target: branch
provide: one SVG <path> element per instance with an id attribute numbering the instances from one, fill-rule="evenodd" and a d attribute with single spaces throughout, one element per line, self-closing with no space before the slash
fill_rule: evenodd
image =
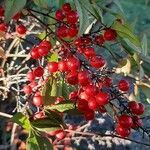
<path id="1" fill-rule="evenodd" d="M 2 116 L 8 118 L 12 118 L 13 116 L 9 114 L 1 112 L 0 111 L 0 116 Z"/>

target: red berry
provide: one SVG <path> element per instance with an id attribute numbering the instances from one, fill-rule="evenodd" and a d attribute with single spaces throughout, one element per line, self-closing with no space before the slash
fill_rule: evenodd
<path id="1" fill-rule="evenodd" d="M 53 130 L 55 131 L 51 131 L 47 133 L 48 135 L 53 136 L 54 136 L 61 131 L 63 130 Z"/>
<path id="2" fill-rule="evenodd" d="M 29 84 L 31 88 L 35 88 L 38 84 L 34 81 L 33 81 Z"/>
<path id="3" fill-rule="evenodd" d="M 134 129 L 138 128 L 138 127 L 143 125 L 142 121 L 138 116 L 134 116 L 132 117 L 133 123 L 132 128 Z"/>
<path id="4" fill-rule="evenodd" d="M 70 72 L 68 75 L 67 73 L 66 79 L 68 83 L 72 85 L 76 85 L 78 82 L 78 73 L 74 71 Z"/>
<path id="5" fill-rule="evenodd" d="M 66 134 L 62 129 L 61 132 L 60 130 L 57 134 L 56 132 L 56 135 L 55 135 L 58 140 L 61 140 L 65 138 Z"/>
<path id="6" fill-rule="evenodd" d="M 4 16 L 5 9 L 4 11 L 4 9 L 1 5 L 0 8 L 0 17 Z"/>
<path id="7" fill-rule="evenodd" d="M 65 16 L 62 10 L 60 9 L 56 11 L 55 16 L 57 20 L 62 21 L 65 17 Z"/>
<path id="8" fill-rule="evenodd" d="M 64 101 L 64 98 L 62 97 L 56 97 L 55 104 L 57 104 Z"/>
<path id="9" fill-rule="evenodd" d="M 71 11 L 71 7 L 69 3 L 64 3 L 62 7 L 63 11 L 67 13 Z"/>
<path id="10" fill-rule="evenodd" d="M 28 95 L 32 93 L 32 89 L 30 85 L 25 85 L 23 89 L 23 92 Z"/>
<path id="11" fill-rule="evenodd" d="M 128 104 L 128 106 L 130 110 L 133 114 L 137 114 L 139 109 L 139 104 L 138 103 L 134 101 L 130 101 Z"/>
<path id="12" fill-rule="evenodd" d="M 108 87 L 110 87 L 112 84 L 112 79 L 108 77 L 104 77 L 106 78 L 103 78 L 103 86 Z"/>
<path id="13" fill-rule="evenodd" d="M 74 43 L 75 46 L 79 46 L 83 44 L 81 38 L 76 38 L 78 39 L 75 39 L 73 43 Z"/>
<path id="14" fill-rule="evenodd" d="M 38 48 L 38 52 L 40 56 L 45 56 L 49 53 L 49 49 L 45 46 L 39 46 Z"/>
<path id="15" fill-rule="evenodd" d="M 103 105 L 101 106 L 108 104 L 109 102 L 110 97 L 108 93 L 104 92 L 100 92 L 94 97 L 96 98 L 96 102 L 100 105 Z"/>
<path id="16" fill-rule="evenodd" d="M 104 40 L 111 41 L 116 40 L 117 34 L 115 30 L 110 28 L 106 29 L 105 28 L 104 36 Z"/>
<path id="17" fill-rule="evenodd" d="M 88 102 L 87 101 L 83 99 L 79 99 L 77 102 L 77 106 L 78 110 L 82 112 L 86 112 L 90 110 L 88 106 Z"/>
<path id="18" fill-rule="evenodd" d="M 23 25 L 18 25 L 16 28 L 16 32 L 22 35 L 23 34 L 25 34 L 27 30 L 25 26 Z"/>
<path id="19" fill-rule="evenodd" d="M 40 67 L 37 67 L 34 71 L 34 75 L 37 77 L 39 77 L 43 76 L 44 72 L 44 69 L 43 68 L 39 66 Z"/>
<path id="20" fill-rule="evenodd" d="M 43 105 L 43 99 L 41 95 L 36 95 L 38 96 L 34 96 L 32 102 L 36 107 L 38 107 L 42 105 Z"/>
<path id="21" fill-rule="evenodd" d="M 67 62 L 62 60 L 62 62 L 61 60 L 58 64 L 58 70 L 61 72 L 67 72 L 68 70 Z"/>
<path id="22" fill-rule="evenodd" d="M 69 57 L 67 60 L 67 65 L 69 70 L 71 71 L 75 71 L 79 69 L 80 67 L 80 61 L 75 57 Z"/>
<path id="23" fill-rule="evenodd" d="M 79 96 L 81 100 L 82 99 L 87 100 L 88 102 L 89 98 L 90 95 L 86 94 L 88 93 L 82 92 L 81 92 Z"/>
<path id="24" fill-rule="evenodd" d="M 78 83 L 83 86 L 85 86 L 90 82 L 89 73 L 86 71 L 80 71 L 78 74 Z"/>
<path id="25" fill-rule="evenodd" d="M 138 103 L 139 107 L 138 111 L 135 113 L 138 115 L 142 115 L 143 114 L 145 110 L 145 106 L 141 103 Z"/>
<path id="26" fill-rule="evenodd" d="M 51 43 L 49 41 L 45 40 L 41 42 L 39 46 L 44 46 L 48 48 L 50 50 L 52 47 Z"/>
<path id="27" fill-rule="evenodd" d="M 118 117 L 118 121 L 121 126 L 125 128 L 131 128 L 133 124 L 132 118 L 128 115 L 124 114 Z"/>
<path id="28" fill-rule="evenodd" d="M 103 45 L 105 41 L 102 35 L 98 35 L 100 36 L 96 36 L 95 39 L 96 44 L 99 44 L 97 45 L 102 46 Z"/>
<path id="29" fill-rule="evenodd" d="M 85 93 L 91 96 L 95 95 L 97 93 L 97 89 L 96 86 L 92 85 L 88 85 L 84 87 L 84 89 Z"/>
<path id="30" fill-rule="evenodd" d="M 77 27 L 69 27 L 68 30 L 68 37 L 72 38 L 77 35 L 78 31 Z"/>
<path id="31" fill-rule="evenodd" d="M 38 51 L 38 47 L 33 47 L 31 51 L 30 52 L 31 58 L 35 59 L 39 59 L 40 57 L 40 55 Z"/>
<path id="32" fill-rule="evenodd" d="M 122 80 L 119 81 L 118 86 L 119 90 L 124 91 L 128 91 L 129 89 L 129 85 L 128 81 L 122 79 Z"/>
<path id="33" fill-rule="evenodd" d="M 20 12 L 16 13 L 13 17 L 13 19 L 17 21 L 18 20 L 20 19 L 21 15 L 21 13 Z"/>
<path id="34" fill-rule="evenodd" d="M 7 24 L 4 23 L 0 23 L 0 31 L 2 32 L 6 32 L 8 28 Z"/>
<path id="35" fill-rule="evenodd" d="M 76 101 L 78 98 L 78 91 L 74 91 L 69 94 L 69 99 L 73 101 Z"/>
<path id="36" fill-rule="evenodd" d="M 67 37 L 68 33 L 68 28 L 67 27 L 63 25 L 64 26 L 60 26 L 59 29 L 58 27 L 56 33 L 58 37 L 63 38 Z"/>
<path id="37" fill-rule="evenodd" d="M 53 73 L 57 71 L 58 69 L 58 63 L 56 62 L 49 62 L 48 65 L 48 69 L 50 73 Z"/>
<path id="38" fill-rule="evenodd" d="M 27 74 L 27 77 L 29 81 L 33 81 L 35 78 L 34 72 L 33 71 L 29 71 Z"/>
<path id="39" fill-rule="evenodd" d="M 71 24 L 76 24 L 78 20 L 78 15 L 76 11 L 71 11 L 67 14 L 66 18 L 68 23 Z"/>
<path id="40" fill-rule="evenodd" d="M 95 99 L 96 98 L 90 98 L 88 101 L 88 107 L 92 110 L 96 110 L 98 107 L 98 105 Z"/>
<path id="41" fill-rule="evenodd" d="M 84 116 L 87 121 L 92 120 L 96 117 L 95 116 L 94 111 L 89 111 L 85 113 Z"/>
<path id="42" fill-rule="evenodd" d="M 82 37 L 82 38 L 81 40 L 83 44 L 87 46 L 87 45 L 91 44 L 92 39 L 91 38 L 87 36 L 88 37 Z"/>
<path id="43" fill-rule="evenodd" d="M 85 47 L 84 55 L 88 58 L 94 57 L 96 54 L 94 50 L 95 49 L 91 47 L 87 47 L 86 49 Z"/>
<path id="44" fill-rule="evenodd" d="M 129 136 L 131 132 L 130 129 L 126 128 L 121 127 L 123 126 L 118 125 L 116 128 L 116 130 L 117 134 L 118 134 L 123 137 L 128 137 Z"/>
<path id="45" fill-rule="evenodd" d="M 91 66 L 98 69 L 104 66 L 106 63 L 105 59 L 101 58 L 103 57 L 99 57 L 95 56 L 97 57 L 92 57 L 90 60 L 90 62 Z"/>

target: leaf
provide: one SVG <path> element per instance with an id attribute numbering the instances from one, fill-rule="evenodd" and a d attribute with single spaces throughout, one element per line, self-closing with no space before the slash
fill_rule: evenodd
<path id="1" fill-rule="evenodd" d="M 79 36 L 85 33 L 86 30 L 90 23 L 89 22 L 89 16 L 86 9 L 85 8 L 82 4 L 80 0 L 74 0 L 77 11 L 79 15 L 79 22 L 80 26 L 79 24 L 79 30 L 78 34 Z"/>
<path id="2" fill-rule="evenodd" d="M 6 0 L 5 7 L 5 15 L 4 13 L 5 17 L 5 22 L 8 23 L 15 14 L 21 11 L 26 4 L 27 0 Z"/>
<path id="3" fill-rule="evenodd" d="M 137 36 L 133 34 L 133 32 L 130 28 L 128 24 L 122 24 L 116 21 L 112 26 L 113 29 L 115 29 L 119 37 L 120 36 L 122 38 L 127 38 L 130 42 L 136 46 L 140 47 L 140 43 L 138 37 Z"/>
<path id="4" fill-rule="evenodd" d="M 146 56 L 148 52 L 148 43 L 146 34 L 144 34 L 141 45 L 142 45 L 142 53 Z"/>
<path id="5" fill-rule="evenodd" d="M 49 63 L 50 62 L 58 62 L 58 54 L 55 52 L 54 52 L 50 54 L 47 59 Z"/>
<path id="6" fill-rule="evenodd" d="M 55 77 L 51 76 L 50 76 L 48 80 L 44 86 L 42 90 L 43 101 L 44 105 L 49 105 L 54 103 L 55 101 L 55 99 L 57 95 L 57 81 Z"/>
<path id="7" fill-rule="evenodd" d="M 62 102 L 58 104 L 52 106 L 48 106 L 47 109 L 54 110 L 56 110 L 60 112 L 65 112 L 66 111 L 75 109 L 75 104 L 73 102 L 67 101 L 63 101 L 65 102 Z"/>
<path id="8" fill-rule="evenodd" d="M 46 36 L 46 31 L 44 31 L 40 33 L 36 36 L 41 40 L 43 40 Z"/>
<path id="9" fill-rule="evenodd" d="M 12 118 L 12 121 L 20 125 L 24 128 L 28 130 L 32 129 L 31 128 L 30 122 L 28 118 L 23 114 L 20 112 L 16 113 Z"/>
<path id="10" fill-rule="evenodd" d="M 59 123 L 56 119 L 51 117 L 52 118 L 47 117 L 45 118 L 43 118 L 32 121 L 31 123 L 33 127 L 38 129 L 39 131 L 46 132 L 57 130 L 61 128 L 61 126 L 60 128 L 61 123 Z"/>
<path id="11" fill-rule="evenodd" d="M 48 0 L 33 0 L 35 4 L 39 7 L 43 8 L 47 8 L 50 7 L 50 1 Z"/>
<path id="12" fill-rule="evenodd" d="M 29 150 L 53 150 L 52 144 L 50 142 L 46 137 L 42 137 L 42 135 L 37 135 L 32 129 L 29 134 L 29 136 L 27 140 L 27 142 L 26 149 Z"/>
<path id="13" fill-rule="evenodd" d="M 150 84 L 146 83 L 142 83 L 138 84 L 138 87 L 142 89 L 142 91 L 148 99 L 149 97 L 150 99 Z"/>
<path id="14" fill-rule="evenodd" d="M 125 16 L 124 11 L 119 1 L 120 0 L 114 0 L 113 2 L 113 4 L 114 2 Z"/>

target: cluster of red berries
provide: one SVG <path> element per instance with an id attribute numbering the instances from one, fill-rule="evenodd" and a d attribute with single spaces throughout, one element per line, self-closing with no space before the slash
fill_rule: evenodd
<path id="1" fill-rule="evenodd" d="M 77 11 L 73 10 L 72 9 L 69 3 L 65 3 L 62 7 L 62 9 L 57 10 L 55 14 L 56 19 L 58 20 L 60 24 L 58 28 L 57 29 L 56 33 L 59 38 L 72 38 L 76 36 L 78 32 L 78 23 L 77 25 L 78 20 L 78 16 Z"/>
<path id="2" fill-rule="evenodd" d="M 7 32 L 9 25 L 10 24 L 6 24 L 4 21 L 4 13 L 5 11 L 3 7 L 1 5 L 0 8 L 0 32 Z M 25 34 L 27 30 L 25 26 L 21 24 L 20 24 L 16 26 L 16 32 L 20 35 L 24 35 Z M 20 19 L 21 15 L 21 13 L 19 12 L 15 14 L 12 18 L 14 21 L 18 21 Z"/>

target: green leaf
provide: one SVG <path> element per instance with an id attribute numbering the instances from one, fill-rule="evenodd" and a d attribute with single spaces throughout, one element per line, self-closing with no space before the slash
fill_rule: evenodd
<path id="1" fill-rule="evenodd" d="M 135 35 L 134 35 L 132 30 L 128 24 L 122 24 L 116 21 L 112 26 L 113 29 L 115 29 L 119 37 L 123 38 L 127 38 L 130 42 L 136 46 L 140 47 L 140 43 L 138 37 Z"/>
<path id="2" fill-rule="evenodd" d="M 56 110 L 60 112 L 65 112 L 66 111 L 75 109 L 75 104 L 73 102 L 67 101 L 63 101 L 65 102 L 62 102 L 58 104 L 52 106 L 48 106 L 47 109 L 54 110 Z"/>
<path id="3" fill-rule="evenodd" d="M 8 23 L 15 14 L 21 11 L 26 4 L 27 0 L 6 0 L 5 7 L 5 22 Z"/>
<path id="4" fill-rule="evenodd" d="M 142 91 L 148 99 L 149 97 L 150 99 L 150 84 L 146 83 L 148 84 L 141 84 L 137 86 L 142 89 Z"/>
<path id="5" fill-rule="evenodd" d="M 124 11 L 119 1 L 120 0 L 113 0 L 113 1 L 118 7 L 125 16 Z"/>
<path id="6" fill-rule="evenodd" d="M 31 128 L 30 122 L 28 118 L 23 114 L 20 112 L 16 113 L 12 118 L 12 121 L 20 125 L 24 128 L 28 130 L 32 129 Z"/>
<path id="7" fill-rule="evenodd" d="M 47 59 L 49 63 L 50 62 L 58 62 L 58 54 L 55 52 L 54 52 L 50 54 Z"/>
<path id="8" fill-rule="evenodd" d="M 142 41 L 141 45 L 142 43 L 142 51 L 143 55 L 147 56 L 146 55 L 148 54 L 148 43 L 146 34 L 144 34 Z"/>
<path id="9" fill-rule="evenodd" d="M 41 8 L 48 8 L 52 5 L 50 5 L 50 1 L 48 0 L 33 0 L 35 4 L 36 5 Z"/>
<path id="10" fill-rule="evenodd" d="M 55 118 L 51 117 L 52 118 L 47 117 L 45 118 L 43 118 L 32 121 L 31 123 L 33 127 L 38 129 L 39 131 L 46 132 L 57 130 L 61 128 L 61 123 L 56 120 Z"/>
<path id="11" fill-rule="evenodd" d="M 48 80 L 44 86 L 42 90 L 43 101 L 44 105 L 49 105 L 54 103 L 55 101 L 55 99 L 57 95 L 57 79 L 55 77 L 51 76 L 50 76 Z"/>
<path id="12" fill-rule="evenodd" d="M 79 36 L 85 33 L 86 30 L 90 23 L 89 22 L 89 16 L 86 9 L 85 8 L 82 4 L 80 0 L 74 0 L 77 11 L 79 15 L 79 22 L 80 20 L 79 24 L 80 22 L 79 29 L 79 34 L 78 32 Z"/>
<path id="13" fill-rule="evenodd" d="M 41 40 L 43 40 L 46 36 L 46 31 L 44 31 L 40 33 L 36 36 Z"/>
<path id="14" fill-rule="evenodd" d="M 41 135 L 36 134 L 32 129 L 29 134 L 29 136 L 27 140 L 27 142 L 26 149 L 29 150 L 53 150 L 52 144 L 50 142 L 46 137 L 44 137 Z"/>

